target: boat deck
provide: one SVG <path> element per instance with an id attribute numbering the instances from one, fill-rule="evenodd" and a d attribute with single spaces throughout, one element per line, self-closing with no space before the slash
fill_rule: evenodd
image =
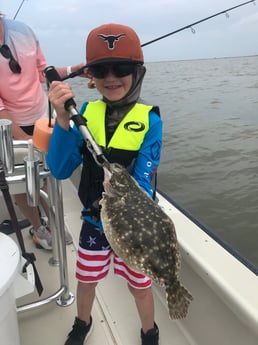
<path id="1" fill-rule="evenodd" d="M 257 273 L 250 270 L 241 262 L 218 243 L 195 222 L 176 207 L 158 192 L 159 203 L 175 224 L 182 257 L 180 276 L 180 280 L 190 291 L 194 298 L 190 306 L 186 319 L 173 321 L 169 319 L 164 290 L 154 284 L 153 288 L 156 312 L 155 318 L 160 330 L 160 345 L 244 345 L 258 345 L 258 301 L 257 296 L 258 286 Z M 72 180 L 64 180 L 62 184 L 65 223 L 74 240 L 73 244 L 65 247 L 67 253 L 68 271 L 67 276 L 59 267 L 50 265 L 49 260 L 53 258 L 53 252 L 36 249 L 30 237 L 28 228 L 22 230 L 27 252 L 34 252 L 37 259 L 36 263 L 44 288 L 43 296 L 39 297 L 35 291 L 17 300 L 19 325 L 21 345 L 62 345 L 71 329 L 76 313 L 76 301 L 66 306 L 61 306 L 56 302 L 61 290 L 60 276 L 68 277 L 70 294 L 76 295 L 75 263 L 76 259 L 76 251 L 81 224 L 80 215 L 81 206 L 74 183 L 79 180 L 75 173 Z M 127 288 L 125 281 L 114 276 L 111 268 L 107 279 L 99 284 L 97 288 L 95 302 L 92 314 L 94 329 L 86 344 L 97 345 L 103 344 L 132 345 L 140 345 L 140 324 L 134 301 Z M 31 303 L 44 304 L 37 308 L 21 311 L 26 306 Z M 43 299 L 52 300 L 52 303 L 41 303 Z M 17 237 L 12 233 L 13 239 Z M 15 345 L 11 343 L 5 345 Z"/>
<path id="2" fill-rule="evenodd" d="M 108 278 L 97 286 L 97 293 L 92 315 L 94 324 L 93 331 L 86 344 L 97 345 L 103 344 L 140 345 L 140 324 L 134 301 L 127 288 L 125 281 L 114 276 L 111 269 Z M 19 328 L 20 332 L 21 345 L 43 345 L 47 344 L 52 345 L 64 344 L 67 335 L 70 330 L 76 315 L 76 301 L 68 306 L 59 306 L 55 301 L 32 310 L 23 311 L 18 313 Z M 75 265 L 76 257 L 76 251 L 81 223 L 80 216 L 81 205 L 78 199 L 74 185 L 67 179 L 62 185 L 64 200 L 64 213 L 66 225 L 74 240 L 74 244 L 66 246 L 67 253 L 69 284 L 69 291 L 75 295 L 76 291 Z M 33 251 L 37 259 L 36 264 L 44 289 L 42 296 L 38 298 L 37 291 L 16 300 L 18 306 L 33 302 L 47 297 L 53 294 L 60 288 L 59 267 L 49 265 L 49 260 L 53 254 L 44 250 L 36 249 L 31 239 L 27 228 L 22 230 L 27 251 Z M 160 330 L 160 345 L 187 345 L 191 344 L 186 338 L 178 321 L 170 321 L 164 297 L 164 291 L 155 285 L 153 288 L 155 297 L 156 321 Z"/>

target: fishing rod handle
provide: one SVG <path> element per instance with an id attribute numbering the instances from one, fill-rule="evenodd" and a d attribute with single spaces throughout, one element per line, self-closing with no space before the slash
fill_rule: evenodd
<path id="1" fill-rule="evenodd" d="M 76 104 L 73 99 L 69 99 L 65 104 L 65 109 L 69 111 L 71 116 L 71 119 L 75 124 L 81 133 L 86 143 L 89 143 L 92 149 L 91 152 L 93 155 L 93 157 L 98 165 L 102 166 L 103 162 L 107 160 L 106 159 L 101 149 L 95 141 L 92 136 L 86 125 L 85 121 L 80 115 L 76 109 Z M 58 73 L 54 67 L 52 66 L 48 66 L 44 71 L 45 75 L 47 79 L 50 83 L 55 80 L 61 81 L 61 79 Z"/>
<path id="2" fill-rule="evenodd" d="M 51 83 L 54 81 L 62 81 L 62 80 L 57 71 L 53 66 L 49 66 L 45 68 L 44 71 L 45 76 L 49 83 Z M 71 98 L 65 102 L 64 106 L 67 111 L 70 111 L 70 108 L 74 108 L 76 111 L 78 113 L 75 107 L 76 107 L 76 104 L 73 98 Z"/>

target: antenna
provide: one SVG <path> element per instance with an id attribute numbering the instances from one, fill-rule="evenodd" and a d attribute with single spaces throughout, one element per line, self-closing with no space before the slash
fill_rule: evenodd
<path id="1" fill-rule="evenodd" d="M 20 5 L 13 18 L 13 20 L 15 20 L 23 4 L 25 0 L 22 0 L 21 4 L 20 2 Z"/>

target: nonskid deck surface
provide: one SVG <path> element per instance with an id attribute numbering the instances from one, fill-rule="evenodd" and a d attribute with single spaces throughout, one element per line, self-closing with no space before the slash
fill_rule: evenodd
<path id="1" fill-rule="evenodd" d="M 135 345 L 140 345 L 140 324 L 134 301 L 127 288 L 125 281 L 114 276 L 111 270 L 107 279 L 99 284 L 92 314 L 94 325 L 93 331 L 86 344 L 93 345 L 108 344 Z M 67 335 L 71 329 L 76 313 L 76 301 L 69 306 L 61 307 L 54 301 L 41 307 L 31 310 L 18 313 L 18 318 L 20 331 L 21 345 L 63 345 Z M 67 180 L 63 182 L 63 190 L 65 222 L 74 240 L 74 244 L 66 246 L 67 253 L 69 284 L 69 291 L 75 295 L 76 291 L 75 266 L 76 258 L 76 251 L 81 223 L 80 216 L 81 205 L 77 197 L 77 193 L 71 182 Z M 30 237 L 28 229 L 22 230 L 27 251 L 31 251 L 35 253 L 37 259 L 36 266 L 39 272 L 44 288 L 43 296 L 39 297 L 36 292 L 21 298 L 17 300 L 17 305 L 23 305 L 50 296 L 60 289 L 59 268 L 49 265 L 48 261 L 52 257 L 52 253 L 44 250 L 36 249 Z M 162 290 L 154 286 L 153 288 L 155 297 L 156 321 L 160 330 L 160 345 L 189 345 L 179 328 L 177 322 L 169 319 L 166 305 Z"/>

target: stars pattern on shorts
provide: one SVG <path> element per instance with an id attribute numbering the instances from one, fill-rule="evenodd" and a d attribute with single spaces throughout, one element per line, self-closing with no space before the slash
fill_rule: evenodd
<path id="1" fill-rule="evenodd" d="M 106 246 L 102 246 L 102 250 L 110 250 L 111 249 L 110 245 Z"/>
<path id="2" fill-rule="evenodd" d="M 82 228 L 80 234 L 79 244 L 83 249 L 90 250 L 108 250 L 110 249 L 110 245 L 106 239 L 103 227 L 101 223 L 97 224 L 95 224 L 91 223 L 86 220 L 84 220 Z"/>
<path id="3" fill-rule="evenodd" d="M 95 230 L 101 235 L 103 235 L 104 232 L 103 227 L 94 227 L 94 231 Z"/>
<path id="4" fill-rule="evenodd" d="M 96 244 L 96 237 L 93 237 L 89 236 L 89 240 L 86 242 L 89 243 L 90 248 L 91 247 Z"/>

